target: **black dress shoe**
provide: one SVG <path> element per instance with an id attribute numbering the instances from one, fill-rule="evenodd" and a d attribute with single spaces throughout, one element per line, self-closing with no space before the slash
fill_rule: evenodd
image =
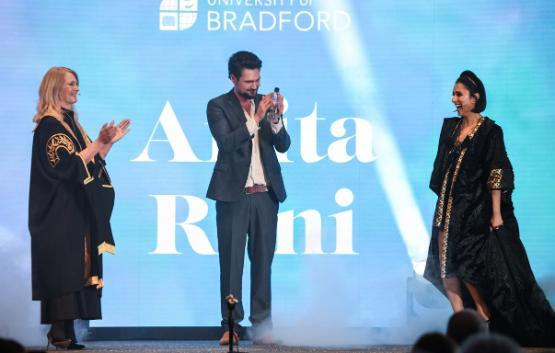
<path id="1" fill-rule="evenodd" d="M 81 350 L 85 348 L 85 345 L 79 344 L 73 341 L 71 341 L 67 348 L 69 350 Z"/>

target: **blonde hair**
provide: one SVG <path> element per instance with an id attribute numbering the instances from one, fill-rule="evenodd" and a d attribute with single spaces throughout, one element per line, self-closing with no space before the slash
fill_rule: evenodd
<path id="1" fill-rule="evenodd" d="M 64 121 L 61 112 L 60 92 L 65 82 L 65 74 L 70 73 L 75 76 L 78 84 L 79 80 L 76 72 L 66 67 L 52 67 L 47 71 L 42 80 L 39 90 L 39 98 L 37 106 L 37 111 L 32 120 L 38 125 L 44 116 L 52 116 L 61 121 Z"/>

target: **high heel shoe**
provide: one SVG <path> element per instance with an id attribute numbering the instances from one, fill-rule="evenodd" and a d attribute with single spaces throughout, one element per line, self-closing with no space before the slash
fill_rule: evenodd
<path id="1" fill-rule="evenodd" d="M 66 349 L 71 345 L 72 341 L 71 339 L 57 339 L 53 338 L 50 332 L 47 335 L 48 342 L 46 350 L 48 351 L 51 344 L 57 349 L 59 348 Z"/>

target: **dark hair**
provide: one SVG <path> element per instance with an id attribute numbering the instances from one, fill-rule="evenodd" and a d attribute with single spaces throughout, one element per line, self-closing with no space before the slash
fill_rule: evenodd
<path id="1" fill-rule="evenodd" d="M 459 345 L 469 337 L 477 333 L 486 332 L 486 327 L 482 319 L 476 311 L 470 309 L 466 309 L 455 313 L 449 318 L 447 329 L 447 336 L 448 336 Z"/>
<path id="2" fill-rule="evenodd" d="M 452 353 L 456 351 L 456 346 L 453 341 L 443 334 L 438 332 L 431 332 L 423 335 L 416 341 L 411 351 L 413 353 Z"/>
<path id="3" fill-rule="evenodd" d="M 262 66 L 262 61 L 253 53 L 246 51 L 240 51 L 235 53 L 229 58 L 228 65 L 228 76 L 230 79 L 232 74 L 238 80 L 241 76 L 243 69 L 260 69 Z"/>
<path id="4" fill-rule="evenodd" d="M 480 353 L 484 352 L 493 353 L 521 353 L 522 351 L 519 346 L 515 341 L 508 337 L 498 334 L 490 333 L 492 334 L 482 334 L 471 337 L 461 346 L 460 353 Z"/>
<path id="5" fill-rule="evenodd" d="M 456 83 L 460 83 L 464 85 L 469 91 L 471 96 L 475 96 L 476 100 L 475 108 L 471 111 L 475 113 L 480 113 L 485 110 L 487 103 L 485 88 L 481 80 L 470 70 L 466 70 L 461 73 L 459 77 L 456 81 Z M 476 97 L 476 94 L 479 94 L 479 97 Z"/>
<path id="6" fill-rule="evenodd" d="M 14 340 L 0 338 L 0 352 L 11 353 L 25 353 L 26 351 L 24 347 L 18 342 Z"/>

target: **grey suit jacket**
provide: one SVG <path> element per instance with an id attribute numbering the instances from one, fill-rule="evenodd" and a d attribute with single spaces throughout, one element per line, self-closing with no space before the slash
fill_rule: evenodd
<path id="1" fill-rule="evenodd" d="M 207 118 L 210 129 L 219 149 L 217 159 L 206 196 L 211 199 L 222 201 L 236 201 L 244 190 L 251 162 L 252 144 L 252 136 L 246 126 L 246 119 L 239 101 L 232 90 L 209 101 L 207 107 Z M 260 152 L 266 178 L 272 191 L 281 203 L 286 199 L 286 193 L 279 163 L 275 152 L 286 152 L 290 145 L 290 137 L 284 126 L 276 135 L 271 130 L 270 124 L 265 118 L 260 124 L 259 136 Z M 258 95 L 255 99 L 255 105 L 257 108 L 262 95 Z"/>

